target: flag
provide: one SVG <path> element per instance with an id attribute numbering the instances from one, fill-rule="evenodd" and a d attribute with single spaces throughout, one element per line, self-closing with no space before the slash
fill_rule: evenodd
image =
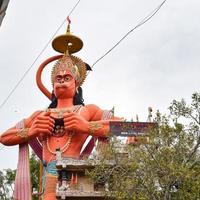
<path id="1" fill-rule="evenodd" d="M 71 24 L 71 20 L 70 20 L 69 16 L 67 16 L 67 20 L 69 24 Z"/>

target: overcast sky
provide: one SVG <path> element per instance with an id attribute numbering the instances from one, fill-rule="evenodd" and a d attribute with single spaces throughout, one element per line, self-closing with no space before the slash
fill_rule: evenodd
<path id="1" fill-rule="evenodd" d="M 110 109 L 115 105 L 115 115 L 124 117 L 128 119 L 134 118 L 138 113 L 140 121 L 146 121 L 148 115 L 147 111 L 149 106 L 153 107 L 154 112 L 159 109 L 162 113 L 168 113 L 167 109 L 173 99 L 179 99 L 184 98 L 189 101 L 192 93 L 199 90 L 200 60 L 199 54 L 200 50 L 200 27 L 199 23 L 200 15 L 200 0 L 168 0 L 156 16 L 129 36 L 121 44 L 94 67 L 83 86 L 85 103 L 93 103 L 104 109 Z M 5 99 L 9 93 L 30 66 L 63 21 L 77 1 L 73 0 L 61 0 L 57 1 L 41 0 L 28 1 L 23 0 L 19 1 L 10 1 L 5 17 L 0 28 L 0 92 L 0 105 Z M 110 48 L 126 33 L 162 2 L 159 0 L 103 0 L 99 1 L 89 0 L 82 0 L 71 16 L 72 23 L 71 28 L 74 34 L 81 37 L 84 42 L 84 48 L 76 54 L 89 64 L 93 64 L 96 60 Z M 39 64 L 49 57 L 57 54 L 49 44 L 45 51 L 7 102 L 0 110 L 0 134 L 20 120 L 27 117 L 36 110 L 46 108 L 50 101 L 40 92 L 35 83 L 35 75 Z M 0 169 L 7 168 L 16 168 L 18 147 L 4 147 L 0 146 Z M 51 65 L 45 72 L 42 79 L 51 91 L 50 74 Z M 63 26 L 57 35 L 65 32 L 67 26 Z"/>

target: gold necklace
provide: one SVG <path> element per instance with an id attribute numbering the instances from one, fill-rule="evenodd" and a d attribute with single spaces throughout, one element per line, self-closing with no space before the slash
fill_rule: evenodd
<path id="1" fill-rule="evenodd" d="M 47 109 L 46 112 L 50 112 L 57 113 L 59 114 L 57 115 L 61 118 L 63 118 L 64 111 L 65 112 L 76 112 L 83 106 L 79 105 L 76 105 L 69 109 L 70 108 L 65 108 L 61 109 L 55 108 Z M 69 147 L 71 143 L 72 138 L 74 134 L 74 132 L 70 132 L 69 135 L 69 137 L 67 141 L 63 147 L 61 148 L 60 149 L 61 153 L 65 152 Z M 47 137 L 46 140 L 47 148 L 49 152 L 55 155 L 56 153 L 56 151 L 54 151 L 50 148 L 49 141 L 49 137 Z M 63 115 L 61 116 L 58 115 Z"/>
<path id="2" fill-rule="evenodd" d="M 78 105 L 74 106 L 70 108 L 49 108 L 45 111 L 48 112 L 57 113 L 59 118 L 63 118 L 63 114 L 66 112 L 76 112 L 80 109 L 81 105 Z"/>
<path id="3" fill-rule="evenodd" d="M 61 148 L 60 149 L 61 154 L 62 153 L 66 151 L 69 147 L 71 143 L 72 138 L 74 134 L 74 132 L 70 133 L 69 132 L 69 137 L 67 141 L 63 147 Z M 49 142 L 49 138 L 48 136 L 46 141 L 47 145 L 47 148 L 49 152 L 55 155 L 56 153 L 56 151 L 53 151 L 50 147 Z"/>

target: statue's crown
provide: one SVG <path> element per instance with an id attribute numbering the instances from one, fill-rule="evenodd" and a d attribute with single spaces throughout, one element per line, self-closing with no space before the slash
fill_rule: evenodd
<path id="1" fill-rule="evenodd" d="M 87 67 L 85 63 L 79 58 L 75 56 L 71 55 L 72 54 L 81 50 L 83 46 L 83 42 L 80 38 L 76 36 L 71 34 L 70 29 L 70 24 L 69 22 L 67 29 L 66 34 L 58 36 L 53 40 L 52 45 L 54 49 L 55 50 L 61 53 L 63 53 L 63 57 L 58 60 L 53 68 L 52 73 L 51 80 L 52 78 L 52 83 L 54 83 L 55 77 L 58 73 L 60 71 L 70 70 L 71 73 L 74 77 L 76 81 L 76 85 L 79 86 L 83 83 L 86 77 L 87 71 Z"/>

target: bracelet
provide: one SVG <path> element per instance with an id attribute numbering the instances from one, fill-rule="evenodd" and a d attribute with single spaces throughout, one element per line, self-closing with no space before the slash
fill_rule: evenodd
<path id="1" fill-rule="evenodd" d="M 28 134 L 29 128 L 22 128 L 24 129 L 21 129 L 17 132 L 17 136 L 22 137 L 20 138 L 28 139 Z"/>
<path id="2" fill-rule="evenodd" d="M 89 122 L 89 134 L 92 135 L 93 135 L 95 131 L 97 131 L 102 128 L 102 124 L 101 124 L 97 122 Z"/>

